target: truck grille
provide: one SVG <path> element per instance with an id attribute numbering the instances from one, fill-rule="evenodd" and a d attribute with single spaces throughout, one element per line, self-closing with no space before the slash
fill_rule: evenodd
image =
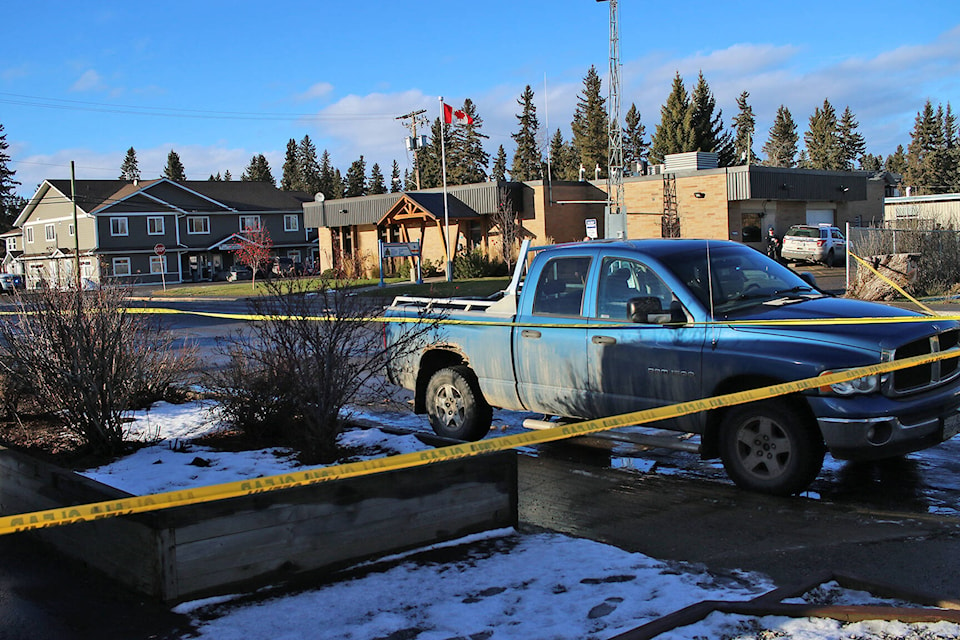
<path id="1" fill-rule="evenodd" d="M 892 395 L 902 395 L 915 393 L 939 385 L 956 377 L 960 371 L 960 330 L 953 329 L 923 339 L 912 342 L 897 348 L 893 356 L 893 361 L 913 357 L 950 351 L 955 353 L 955 356 L 930 363 L 893 372 L 892 377 Z"/>

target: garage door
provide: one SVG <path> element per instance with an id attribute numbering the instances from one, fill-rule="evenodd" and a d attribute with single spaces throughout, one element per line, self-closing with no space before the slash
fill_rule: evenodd
<path id="1" fill-rule="evenodd" d="M 816 209 L 811 209 L 806 211 L 806 225 L 816 226 L 823 224 L 834 225 L 834 211 L 829 209 L 824 210 Z"/>

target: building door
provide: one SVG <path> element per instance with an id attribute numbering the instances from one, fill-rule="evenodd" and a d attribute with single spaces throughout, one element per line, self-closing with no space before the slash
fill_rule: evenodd
<path id="1" fill-rule="evenodd" d="M 829 209 L 808 209 L 806 212 L 806 225 L 816 226 L 823 224 L 834 225 L 834 211 Z"/>

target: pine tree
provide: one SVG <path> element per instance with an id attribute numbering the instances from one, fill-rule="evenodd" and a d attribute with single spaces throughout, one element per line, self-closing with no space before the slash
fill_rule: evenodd
<path id="1" fill-rule="evenodd" d="M 346 187 L 344 193 L 344 197 L 357 197 L 367 195 L 366 176 L 366 163 L 362 154 L 359 159 L 353 162 L 348 169 L 346 176 Z"/>
<path id="2" fill-rule="evenodd" d="M 883 170 L 883 159 L 881 156 L 867 153 L 861 156 L 859 164 L 859 170 L 866 171 L 877 172 Z"/>
<path id="3" fill-rule="evenodd" d="M 769 131 L 768 140 L 761 150 L 767 159 L 761 164 L 766 166 L 790 168 L 796 166 L 798 136 L 796 125 L 788 108 L 781 104 L 778 108 L 774 122 Z"/>
<path id="4" fill-rule="evenodd" d="M 604 99 L 601 95 L 601 81 L 594 66 L 591 66 L 583 80 L 584 88 L 579 96 L 571 127 L 573 135 L 572 144 L 576 163 L 583 165 L 592 176 L 596 166 L 600 167 L 600 178 L 606 178 L 609 169 L 608 150 L 608 119 Z"/>
<path id="5" fill-rule="evenodd" d="M 439 116 L 434 121 L 431 127 L 430 142 L 419 150 L 416 155 L 415 166 L 419 171 L 420 177 L 420 188 L 425 189 L 434 188 L 442 186 L 442 155 L 444 151 L 442 143 L 448 150 L 451 142 L 451 135 L 450 126 L 446 125 Z M 445 136 L 441 144 L 441 135 Z"/>
<path id="6" fill-rule="evenodd" d="M 948 101 L 943 121 L 944 156 L 942 164 L 943 178 L 944 192 L 955 193 L 960 190 L 960 141 L 957 120 Z"/>
<path id="7" fill-rule="evenodd" d="M 859 123 L 848 105 L 842 114 L 837 126 L 839 150 L 839 166 L 844 170 L 852 170 L 863 157 L 866 149 L 866 145 L 863 135 L 857 131 Z"/>
<path id="8" fill-rule="evenodd" d="M 736 159 L 740 164 L 753 165 L 757 160 L 752 148 L 755 130 L 755 119 L 752 107 L 747 102 L 750 93 L 744 90 L 737 99 L 738 115 L 733 118 L 733 123 L 735 132 L 734 141 L 734 150 Z"/>
<path id="9" fill-rule="evenodd" d="M 809 168 L 823 170 L 838 171 L 843 170 L 836 111 L 826 98 L 821 108 L 817 107 L 809 120 L 809 129 L 804 135 L 806 150 L 809 155 Z"/>
<path id="10" fill-rule="evenodd" d="M 215 175 L 211 174 L 208 179 L 208 181 L 223 181 L 223 179 L 220 173 L 219 172 Z"/>
<path id="11" fill-rule="evenodd" d="M 387 193 L 387 189 L 385 184 L 385 180 L 379 165 L 380 164 L 374 163 L 372 167 L 367 189 L 367 194 L 372 195 Z"/>
<path id="12" fill-rule="evenodd" d="M 506 181 L 507 164 L 507 160 L 505 151 L 503 145 L 500 145 L 496 154 L 491 171 L 491 180 L 498 182 Z"/>
<path id="13" fill-rule="evenodd" d="M 474 184 L 487 181 L 486 170 L 489 163 L 489 154 L 483 149 L 483 140 L 489 137 L 481 133 L 483 120 L 478 114 L 476 106 L 470 99 L 465 99 L 461 109 L 468 117 L 466 123 L 455 124 L 451 127 L 450 136 L 450 146 L 446 149 L 448 184 Z"/>
<path id="14" fill-rule="evenodd" d="M 172 181 L 181 182 L 187 181 L 186 180 L 185 170 L 179 156 L 175 151 L 171 150 L 168 156 L 167 163 L 162 176 Z"/>
<path id="15" fill-rule="evenodd" d="M 537 141 L 539 131 L 539 127 L 534 100 L 534 93 L 528 84 L 517 102 L 521 109 L 521 113 L 517 117 L 520 129 L 511 135 L 517 146 L 510 172 L 512 180 L 517 181 L 537 180 L 542 178 L 542 167 L 543 163 L 542 154 Z"/>
<path id="16" fill-rule="evenodd" d="M 317 190 L 312 193 L 322 192 L 327 199 L 335 199 L 341 197 L 343 192 L 340 178 L 332 164 L 328 150 L 324 150 L 321 156 L 317 173 Z"/>
<path id="17" fill-rule="evenodd" d="M 15 188 L 22 183 L 14 179 L 16 171 L 9 168 L 11 158 L 7 152 L 9 147 L 3 125 L 0 123 L 0 232 L 6 231 L 11 228 L 19 212 L 25 205 L 24 200 L 15 193 Z"/>
<path id="18" fill-rule="evenodd" d="M 317 150 L 307 133 L 301 140 L 298 146 L 296 155 L 297 163 L 298 181 L 294 183 L 300 190 L 312 195 L 321 192 L 328 197 L 327 193 L 323 191 L 317 157 Z"/>
<path id="19" fill-rule="evenodd" d="M 564 141 L 561 131 L 557 129 L 554 135 L 551 139 L 549 150 L 550 162 L 550 172 L 553 180 L 574 181 L 578 179 L 579 160 L 572 146 Z"/>
<path id="20" fill-rule="evenodd" d="M 732 166 L 736 161 L 736 154 L 731 136 L 725 131 L 722 116 L 722 109 L 717 109 L 714 96 L 701 71 L 698 77 L 698 82 L 691 95 L 690 106 L 690 120 L 693 137 L 691 145 L 686 151 L 717 152 L 719 166 L 723 167 Z"/>
<path id="21" fill-rule="evenodd" d="M 267 182 L 275 187 L 276 183 L 268 162 L 263 154 L 257 154 L 252 157 L 250 163 L 241 176 L 241 181 Z"/>
<path id="22" fill-rule="evenodd" d="M 298 169 L 298 146 L 295 138 L 290 138 L 287 143 L 284 163 L 282 169 L 282 175 L 280 188 L 285 191 L 302 191 L 300 180 L 300 173 Z"/>
<path id="23" fill-rule="evenodd" d="M 908 163 L 907 160 L 907 155 L 904 149 L 903 145 L 898 145 L 896 151 L 892 154 L 888 156 L 885 162 L 885 167 L 887 171 L 904 176 L 907 170 Z"/>
<path id="24" fill-rule="evenodd" d="M 223 177 L 223 181 L 231 181 L 232 179 L 232 175 L 229 169 L 224 172 Z"/>
<path id="25" fill-rule="evenodd" d="M 625 117 L 626 128 L 624 132 L 623 147 L 623 154 L 625 169 L 631 172 L 636 170 L 637 165 L 646 161 L 649 151 L 649 144 L 646 140 L 646 130 L 641 121 L 641 116 L 635 104 L 631 105 Z"/>
<path id="26" fill-rule="evenodd" d="M 691 106 L 689 96 L 684 86 L 682 76 L 677 72 L 674 79 L 672 90 L 665 103 L 661 108 L 661 122 L 656 127 L 655 132 L 652 138 L 649 157 L 651 162 L 655 164 L 662 164 L 666 155 L 689 151 L 694 139 L 690 117 Z"/>
<path id="27" fill-rule="evenodd" d="M 134 148 L 130 147 L 127 152 L 124 160 L 121 166 L 121 173 L 119 177 L 120 180 L 134 181 L 139 180 L 141 176 L 138 164 L 136 153 Z"/>
<path id="28" fill-rule="evenodd" d="M 390 187 L 390 192 L 395 193 L 400 192 L 403 186 L 401 180 L 399 165 L 395 159 L 392 164 Z"/>

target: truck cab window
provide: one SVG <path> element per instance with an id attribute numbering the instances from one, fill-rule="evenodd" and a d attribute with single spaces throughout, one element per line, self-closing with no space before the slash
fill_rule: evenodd
<path id="1" fill-rule="evenodd" d="M 582 315 L 582 307 L 586 277 L 592 260 L 588 257 L 564 257 L 550 260 L 544 267 L 538 279 L 533 307 L 533 314 L 548 315 L 577 316 Z"/>
<path id="2" fill-rule="evenodd" d="M 660 301 L 661 310 L 669 310 L 672 299 L 672 293 L 662 280 L 645 265 L 638 262 L 616 258 L 605 258 L 601 269 L 598 292 L 597 313 L 598 317 L 606 319 L 627 320 L 627 301 L 637 298 L 654 298 Z"/>

